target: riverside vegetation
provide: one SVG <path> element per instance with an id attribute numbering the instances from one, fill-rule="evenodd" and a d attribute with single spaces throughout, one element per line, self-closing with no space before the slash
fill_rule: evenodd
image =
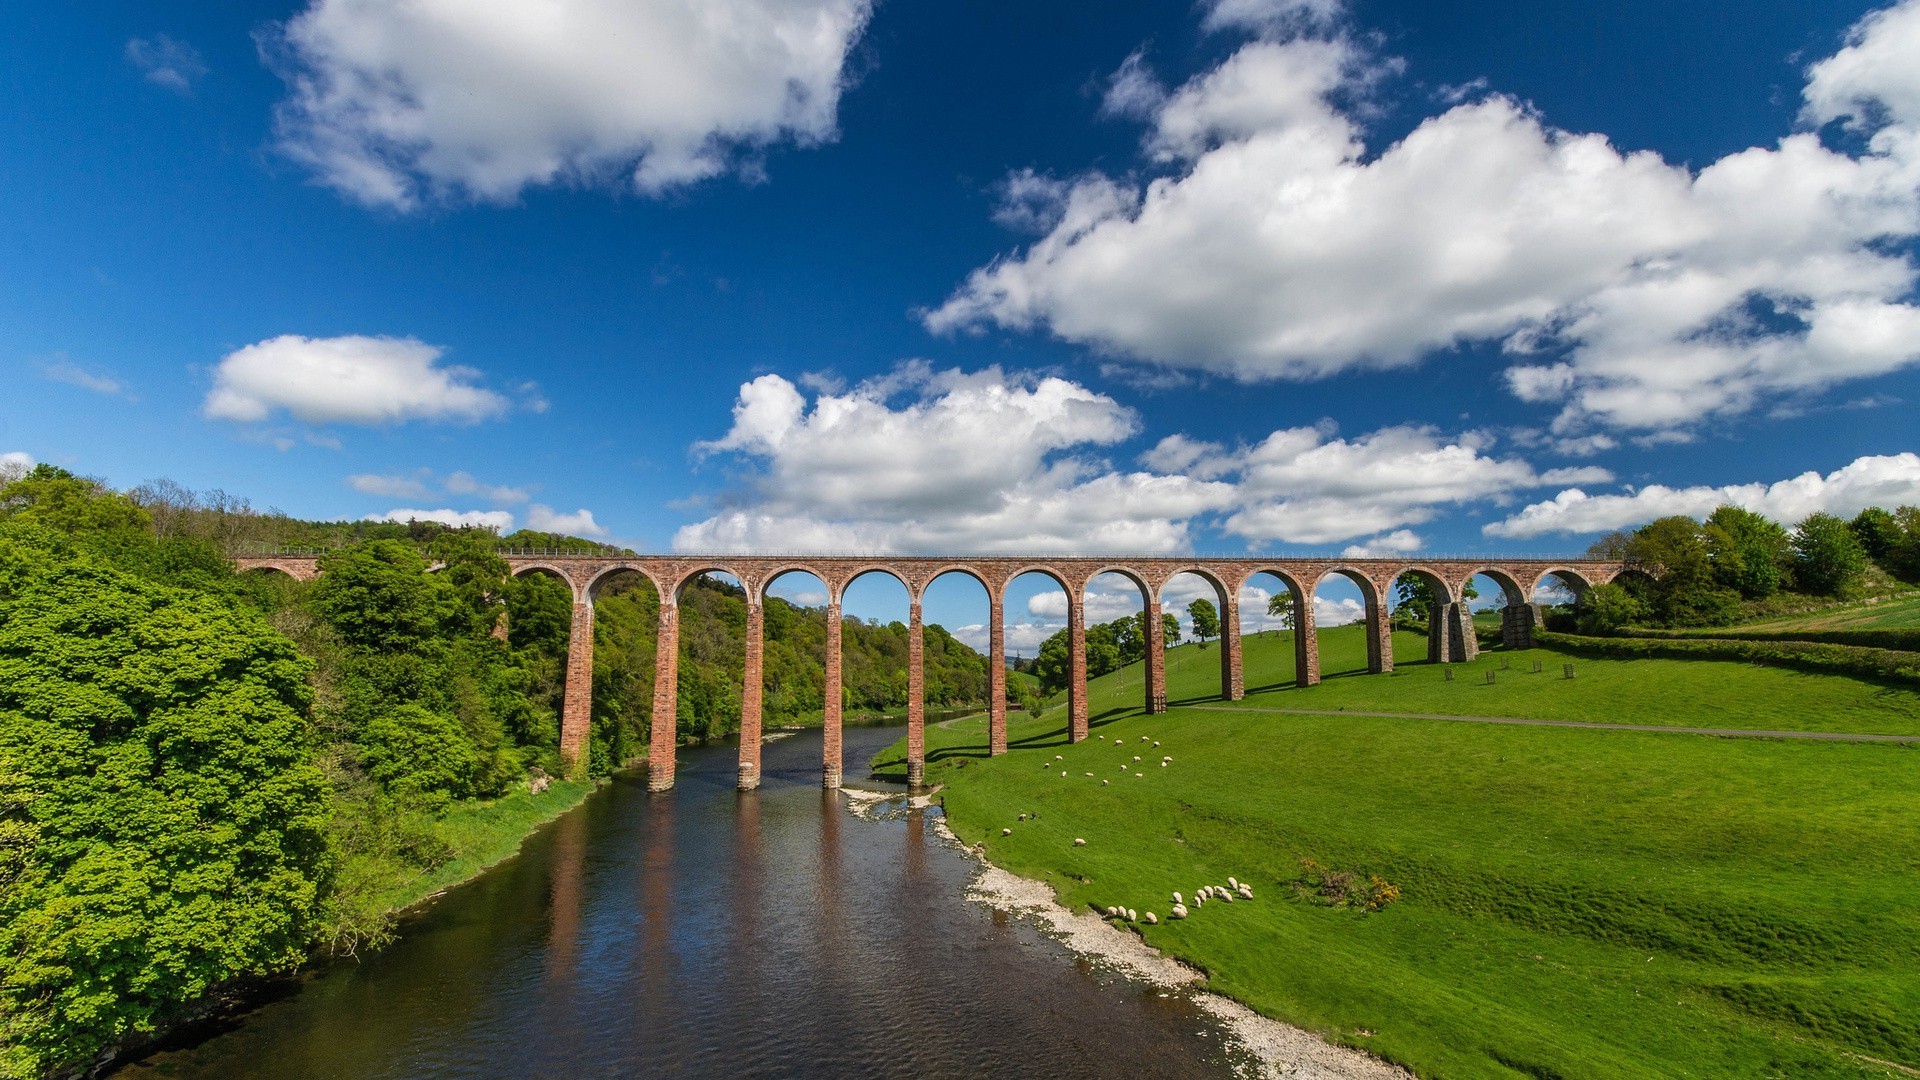
<path id="1" fill-rule="evenodd" d="M 552 578 L 509 578 L 493 534 L 418 523 L 304 523 L 162 482 L 124 493 L 47 465 L 0 481 L 0 1077 L 75 1072 L 318 954 L 348 954 L 383 941 L 397 911 L 511 854 L 530 830 L 574 805 L 594 788 L 590 779 L 528 780 L 560 775 L 557 743 L 572 595 Z M 603 775 L 647 745 L 657 601 L 650 589 L 616 581 L 597 601 L 595 703 L 588 777 Z M 739 645 L 746 604 L 738 588 L 702 580 L 683 592 L 680 737 L 704 740 L 737 731 Z M 817 723 L 826 613 L 773 601 L 768 608 L 769 720 Z M 848 704 L 860 711 L 905 703 L 905 628 L 846 622 Z M 985 659 L 928 626 L 929 684 L 940 702 L 979 701 L 985 681 Z M 234 574 L 225 556 L 248 543 L 329 545 L 320 579 L 302 584 L 275 574 Z M 508 545 L 597 547 L 565 537 L 520 533 Z M 493 635 L 504 610 L 510 634 Z"/>
<path id="2" fill-rule="evenodd" d="M 1914 683 L 1708 659 L 1612 658 L 1588 647 L 1701 643 L 1549 634 L 1577 649 L 1489 650 L 1470 664 L 1428 665 L 1424 636 L 1396 631 L 1392 675 L 1366 676 L 1362 627 L 1321 629 L 1322 684 L 1294 688 L 1291 631 L 1245 636 L 1246 701 L 1221 702 L 1217 651 L 1186 645 L 1167 652 L 1168 713 L 1143 715 L 1138 662 L 1090 681 L 1091 739 L 1070 746 L 1061 701 L 1009 722 L 1010 754 L 989 759 L 981 717 L 929 729 L 927 771 L 956 833 L 1004 868 L 1051 884 L 1064 905 L 1159 912 L 1158 925 L 1134 924 L 1150 943 L 1204 971 L 1210 987 L 1275 1016 L 1438 1077 L 1839 1077 L 1912 1075 L 1920 1058 L 1920 758 L 1920 689 Z M 1708 610 L 1763 619 L 1790 640 L 1795 626 L 1850 626 L 1851 613 L 1869 611 L 1881 644 L 1903 644 L 1920 611 L 1903 598 L 1791 613 L 1819 601 L 1776 591 L 1765 598 L 1710 597 Z M 1716 737 L 1422 719 L 1408 714 L 1914 736 L 1915 744 Z M 1617 589 L 1640 621 L 1699 625 L 1699 592 L 1718 589 L 1710 562 L 1681 583 L 1640 582 Z M 1169 922 L 1171 895 L 1232 876 L 1253 884 L 1256 901 L 1206 906 Z M 1829 595 L 1895 590 L 1910 568 L 1862 561 Z M 897 744 L 874 760 L 883 776 L 904 774 L 904 748 Z M 1700 536 L 1703 524 L 1667 521 L 1654 536 Z M 1920 654 L 1895 651 L 1899 664 L 1920 671 Z"/>

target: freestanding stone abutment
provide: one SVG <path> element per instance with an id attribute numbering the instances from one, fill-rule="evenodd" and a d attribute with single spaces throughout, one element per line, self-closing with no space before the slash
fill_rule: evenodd
<path id="1" fill-rule="evenodd" d="M 1393 670 L 1388 606 L 1396 580 L 1410 572 L 1428 581 L 1437 600 L 1429 624 L 1429 659 L 1444 662 L 1468 661 L 1478 650 L 1469 610 L 1460 598 L 1476 574 L 1493 578 L 1505 593 L 1501 636 L 1508 647 L 1530 648 L 1539 619 L 1532 592 L 1550 579 L 1580 594 L 1592 585 L 1610 582 L 1628 567 L 1617 560 L 1515 558 L 1472 560 L 1114 557 L 1030 557 L 586 555 L 505 551 L 511 573 L 550 572 L 571 586 L 573 611 L 559 749 L 571 772 L 584 769 L 591 735 L 593 600 L 599 584 L 616 571 L 636 572 L 650 581 L 661 599 L 648 765 L 649 788 L 662 792 L 673 787 L 677 736 L 679 591 L 687 582 L 707 571 L 729 574 L 745 588 L 748 604 L 738 784 L 744 790 L 759 785 L 766 587 L 779 575 L 803 570 L 825 583 L 828 593 L 822 779 L 827 788 L 839 786 L 843 772 L 842 608 L 846 587 L 867 572 L 884 572 L 905 583 L 909 598 L 908 774 L 912 784 L 922 781 L 925 764 L 925 686 L 922 603 L 927 586 L 944 573 L 965 572 L 985 586 L 990 606 L 989 753 L 1005 754 L 1007 714 L 1004 625 L 1006 589 L 1015 577 L 1031 571 L 1051 577 L 1067 591 L 1070 654 L 1068 735 L 1075 742 L 1087 737 L 1090 720 L 1087 684 L 1085 599 L 1090 582 L 1102 573 L 1119 573 L 1140 586 L 1147 610 L 1144 710 L 1157 713 L 1167 709 L 1164 639 L 1159 617 L 1162 589 L 1175 574 L 1195 573 L 1213 583 L 1221 596 L 1222 696 L 1233 701 L 1245 694 L 1238 596 L 1254 573 L 1271 573 L 1289 590 L 1294 616 L 1295 682 L 1308 687 L 1321 681 L 1313 598 L 1323 578 L 1336 574 L 1353 582 L 1364 598 L 1369 672 Z M 323 570 L 317 555 L 281 555 L 235 559 L 239 569 L 279 571 L 307 581 Z"/>

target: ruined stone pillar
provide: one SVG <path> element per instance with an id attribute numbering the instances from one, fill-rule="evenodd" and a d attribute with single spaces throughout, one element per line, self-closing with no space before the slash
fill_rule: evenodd
<path id="1" fill-rule="evenodd" d="M 1007 753 L 1007 732 L 1008 710 L 1004 630 L 1004 601 L 996 595 L 990 601 L 989 680 L 989 756 L 997 756 Z"/>
<path id="2" fill-rule="evenodd" d="M 1241 701 L 1245 695 L 1239 603 L 1238 593 L 1229 591 L 1223 606 L 1221 632 L 1221 674 L 1222 696 L 1225 701 Z"/>
<path id="3" fill-rule="evenodd" d="M 1069 638 L 1070 660 L 1069 683 L 1069 741 L 1075 743 L 1085 740 L 1088 734 L 1089 710 L 1087 680 L 1086 631 L 1083 599 L 1070 589 L 1069 594 Z"/>
<path id="4" fill-rule="evenodd" d="M 506 607 L 502 604 L 490 633 L 491 637 L 504 643 L 508 642 L 510 637 L 509 628 L 509 616 Z"/>
<path id="5" fill-rule="evenodd" d="M 1366 617 L 1369 673 L 1381 674 L 1393 671 L 1393 661 L 1391 636 L 1392 630 L 1385 600 L 1369 597 Z"/>
<path id="6" fill-rule="evenodd" d="M 1479 650 L 1478 641 L 1472 619 L 1471 608 L 1465 603 L 1448 604 L 1448 654 L 1450 662 L 1469 662 L 1477 657 Z"/>
<path id="7" fill-rule="evenodd" d="M 591 727 L 594 622 L 592 600 L 583 594 L 576 598 L 572 615 L 560 737 L 560 751 L 563 767 L 570 777 L 585 776 Z"/>
<path id="8" fill-rule="evenodd" d="M 908 652 L 908 782 L 910 786 L 919 786 L 924 782 L 925 754 L 924 649 L 921 598 L 913 596 L 910 605 Z"/>
<path id="9" fill-rule="evenodd" d="M 1166 711 L 1165 639 L 1162 616 L 1156 597 L 1148 596 L 1145 613 L 1144 689 L 1144 708 L 1148 715 L 1162 713 Z"/>
<path id="10" fill-rule="evenodd" d="M 1428 615 L 1428 661 L 1435 663 L 1453 663 L 1454 647 L 1452 637 L 1457 621 L 1455 611 L 1457 604 L 1436 602 Z"/>
<path id="11" fill-rule="evenodd" d="M 669 791 L 674 785 L 675 757 L 677 738 L 677 692 L 678 634 L 677 597 L 662 593 L 656 645 L 656 667 L 648 765 L 648 786 L 650 791 Z"/>
<path id="12" fill-rule="evenodd" d="M 1502 644 L 1509 649 L 1529 649 L 1534 647 L 1534 631 L 1538 625 L 1536 609 L 1531 603 L 1508 604 L 1503 610 L 1502 623 Z"/>
<path id="13" fill-rule="evenodd" d="M 1296 685 L 1303 688 L 1317 685 L 1320 681 L 1320 674 L 1317 635 L 1317 621 L 1315 616 L 1312 592 L 1308 590 L 1294 594 L 1294 618 Z"/>
<path id="14" fill-rule="evenodd" d="M 836 598 L 827 608 L 825 671 L 823 694 L 823 787 L 835 790 L 842 785 L 842 719 L 843 699 L 842 676 L 842 616 L 840 604 Z"/>
<path id="15" fill-rule="evenodd" d="M 744 669 L 737 786 L 742 792 L 759 787 L 762 725 L 764 633 L 764 605 L 749 602 L 744 647 Z"/>

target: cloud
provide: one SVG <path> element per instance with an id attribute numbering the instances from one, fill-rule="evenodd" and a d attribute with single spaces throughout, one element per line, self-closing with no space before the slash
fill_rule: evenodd
<path id="1" fill-rule="evenodd" d="M 534 504 L 528 508 L 528 528 L 542 532 L 597 538 L 607 536 L 607 530 L 598 524 L 589 510 L 583 508 L 572 513 L 561 513 L 541 504 Z"/>
<path id="2" fill-rule="evenodd" d="M 970 374 L 912 364 L 839 393 L 820 391 L 811 400 L 781 375 L 765 375 L 742 387 L 727 435 L 695 446 L 699 455 L 732 454 L 753 469 L 725 511 L 678 531 L 674 545 L 681 550 L 948 551 L 1171 551 L 1188 546 L 1190 519 L 1227 504 L 1231 488 L 1186 477 L 1112 470 L 1085 452 L 1122 441 L 1137 432 L 1138 417 L 1110 398 L 1061 378 L 1009 375 L 994 367 Z"/>
<path id="3" fill-rule="evenodd" d="M 200 53 L 190 45 L 160 33 L 152 38 L 135 38 L 128 41 L 124 49 L 125 58 L 142 72 L 147 80 L 182 95 L 190 94 L 194 83 L 209 71 Z"/>
<path id="4" fill-rule="evenodd" d="M 123 382 L 106 374 L 91 372 L 65 360 L 45 364 L 42 370 L 45 377 L 53 381 L 69 384 L 100 394 L 132 398 Z"/>
<path id="5" fill-rule="evenodd" d="M 492 502 L 513 504 L 527 501 L 531 497 L 527 489 L 484 484 L 465 471 L 457 471 L 447 476 L 444 481 L 445 490 L 453 494 L 474 495 Z"/>
<path id="6" fill-rule="evenodd" d="M 465 367 L 438 365 L 445 349 L 410 338 L 351 336 L 324 338 L 282 335 L 232 351 L 220 361 L 202 411 L 209 419 L 261 422 L 280 409 L 307 423 L 391 424 L 414 420 L 474 422 L 498 416 L 509 408 L 508 399 L 475 383 L 480 373 Z"/>
<path id="7" fill-rule="evenodd" d="M 1360 543 L 1347 546 L 1341 553 L 1344 558 L 1377 558 L 1408 554 L 1421 550 L 1424 542 L 1421 537 L 1409 530 L 1402 529 L 1376 536 Z"/>
<path id="8" fill-rule="evenodd" d="M 282 150 L 314 171 L 319 181 L 364 204 L 407 210 L 431 200 L 510 201 L 529 185 L 623 183 L 650 195 L 733 170 L 752 179 L 760 174 L 759 153 L 784 140 L 808 147 L 833 139 L 846 59 L 870 15 L 870 0 L 492 0 L 484 5 L 432 0 L 404 3 L 317 0 L 263 41 L 291 87 L 274 121 Z"/>
<path id="9" fill-rule="evenodd" d="M 422 498 L 431 493 L 428 485 L 418 476 L 402 476 L 367 474 L 357 474 L 346 477 L 346 483 L 355 490 L 362 493 L 393 498 Z"/>
<path id="10" fill-rule="evenodd" d="M 1590 495 L 1576 487 L 1561 492 L 1551 500 L 1528 505 L 1515 515 L 1482 527 L 1487 536 L 1524 539 L 1550 533 L 1570 534 L 1593 533 L 1635 526 L 1670 514 L 1703 517 L 1722 504 L 1732 504 L 1789 524 L 1820 510 L 1849 517 L 1870 504 L 1887 507 L 1920 504 L 1920 455 L 1908 452 L 1885 456 L 1864 456 L 1825 476 L 1815 471 L 1773 483 L 1675 488 L 1655 484 L 1626 494 Z"/>
<path id="11" fill-rule="evenodd" d="M 1236 509 L 1223 522 L 1224 531 L 1259 544 L 1272 541 L 1318 545 L 1374 534 L 1374 543 L 1405 542 L 1405 526 L 1431 522 L 1445 507 L 1485 501 L 1507 502 L 1516 492 L 1558 482 L 1548 476 L 1579 476 L 1586 482 L 1605 482 L 1613 475 L 1595 467 L 1541 474 L 1521 458 L 1492 456 L 1489 437 L 1471 432 L 1447 439 L 1430 427 L 1394 426 L 1350 439 L 1336 437 L 1331 425 L 1278 430 L 1251 448 L 1196 457 L 1188 467 L 1193 475 L 1234 479 Z"/>
<path id="12" fill-rule="evenodd" d="M 402 523 L 410 521 L 431 521 L 455 527 L 477 527 L 491 529 L 498 533 L 512 532 L 514 525 L 514 516 L 508 511 L 459 511 L 451 509 L 427 509 L 397 508 L 381 514 L 371 515 L 366 520 L 387 521 Z"/>
<path id="13" fill-rule="evenodd" d="M 1891 244 L 1920 232 L 1920 3 L 1912 0 L 1862 20 L 1843 49 L 1808 70 L 1805 123 L 1843 122 L 1864 138 L 1849 151 L 1828 148 L 1813 130 L 1727 156 L 1694 171 L 1649 152 L 1622 152 L 1601 135 L 1560 131 L 1519 100 L 1493 93 L 1452 106 L 1375 155 L 1366 149 L 1365 102 L 1397 65 L 1338 32 L 1252 41 L 1152 106 L 1143 150 L 1163 173 L 1142 183 L 1095 173 L 1073 180 L 1054 228 L 1029 246 L 978 269 L 924 322 L 936 332 L 997 327 L 1045 332 L 1116 357 L 1247 380 L 1306 379 L 1418 364 L 1463 343 L 1498 343 L 1511 357 L 1506 386 L 1522 400 L 1558 408 L 1553 434 L 1572 439 L 1593 428 L 1663 431 L 1920 363 L 1920 309 L 1911 302 L 1917 267 Z M 1299 4 L 1224 1 L 1208 7 L 1209 26 L 1260 27 L 1277 18 L 1311 30 Z"/>
<path id="14" fill-rule="evenodd" d="M 1331 27 L 1345 14 L 1345 4 L 1340 0 L 1209 0 L 1204 5 L 1207 9 L 1202 28 L 1211 31 L 1242 29 L 1264 33 L 1295 32 Z"/>

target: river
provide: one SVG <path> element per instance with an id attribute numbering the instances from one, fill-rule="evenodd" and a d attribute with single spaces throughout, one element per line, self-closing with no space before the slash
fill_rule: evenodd
<path id="1" fill-rule="evenodd" d="M 938 809 L 911 809 L 902 795 L 861 818 L 819 787 L 820 731 L 778 738 L 763 747 L 763 788 L 747 795 L 733 791 L 736 749 L 719 745 L 682 752 L 675 792 L 649 796 L 642 776 L 623 776 L 529 840 L 520 855 L 446 895 L 408 923 L 392 946 L 362 960 L 335 964 L 199 1044 L 155 1053 L 118 1071 L 117 1077 L 299 1078 L 633 1076 L 1009 1077 L 1228 1076 L 1234 1050 L 1218 1024 L 1181 994 L 1130 981 L 1073 955 L 1033 926 L 963 898 L 978 865 L 931 826 Z M 844 740 L 850 776 L 902 732 L 898 727 L 847 727 Z"/>

